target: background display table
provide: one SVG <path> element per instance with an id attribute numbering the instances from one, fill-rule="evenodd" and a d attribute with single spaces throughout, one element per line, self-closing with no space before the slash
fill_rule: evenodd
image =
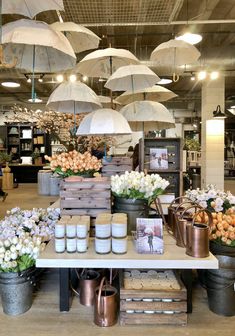
<path id="1" fill-rule="evenodd" d="M 132 269 L 179 269 L 183 270 L 183 277 L 188 293 L 188 312 L 192 312 L 192 269 L 218 269 L 218 260 L 211 254 L 206 258 L 195 258 L 185 255 L 185 249 L 176 246 L 175 241 L 167 232 L 164 232 L 164 254 L 160 255 L 144 254 L 139 254 L 135 251 L 135 247 L 132 238 L 128 238 L 128 252 L 123 255 L 116 255 L 112 253 L 105 255 L 96 254 L 94 250 L 94 240 L 90 238 L 89 248 L 87 252 L 82 254 L 76 253 L 56 253 L 54 250 L 54 240 L 50 241 L 46 248 L 41 254 L 36 261 L 36 267 L 51 268 L 59 268 L 60 274 L 60 311 L 69 311 L 70 291 L 70 268 L 108 268 L 123 269 L 127 268 Z"/>

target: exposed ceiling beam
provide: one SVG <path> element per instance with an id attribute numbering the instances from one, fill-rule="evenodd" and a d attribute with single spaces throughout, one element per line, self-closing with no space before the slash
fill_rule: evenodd
<path id="1" fill-rule="evenodd" d="M 184 0 L 177 0 L 175 3 L 174 7 L 171 14 L 169 18 L 169 22 L 171 22 L 178 17 L 178 15 L 181 9 L 184 2 Z"/>

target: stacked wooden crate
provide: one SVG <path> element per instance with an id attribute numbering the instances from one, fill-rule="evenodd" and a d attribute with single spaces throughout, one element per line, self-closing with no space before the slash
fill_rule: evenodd
<path id="1" fill-rule="evenodd" d="M 151 325 L 156 324 L 187 325 L 187 292 L 185 287 L 178 277 L 171 271 L 149 271 L 145 270 L 135 274 L 136 269 L 128 272 L 121 272 L 120 277 L 120 325 L 146 324 Z M 157 280 L 154 281 L 154 275 Z M 160 280 L 157 279 L 159 276 Z"/>
<path id="2" fill-rule="evenodd" d="M 111 195 L 110 178 L 100 177 L 98 178 L 85 178 L 78 181 L 74 180 L 65 179 L 61 184 L 60 197 L 60 206 L 62 215 L 88 215 L 92 217 L 96 217 L 99 213 L 104 212 L 111 212 Z"/>
<path id="3" fill-rule="evenodd" d="M 116 174 L 120 175 L 125 173 L 125 171 L 132 171 L 132 164 L 133 166 L 132 158 L 128 157 L 112 157 L 112 159 L 113 160 L 109 161 L 104 158 L 102 161 L 102 176 L 109 176 L 116 175 Z"/>

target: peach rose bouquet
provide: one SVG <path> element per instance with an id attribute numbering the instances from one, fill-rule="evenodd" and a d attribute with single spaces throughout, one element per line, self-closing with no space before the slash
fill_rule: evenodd
<path id="1" fill-rule="evenodd" d="M 64 177 L 75 175 L 87 175 L 92 176 L 95 172 L 99 171 L 102 166 L 101 161 L 94 156 L 92 156 L 90 152 L 86 152 L 83 154 L 74 150 L 73 151 L 60 153 L 61 154 L 56 154 L 50 157 L 46 155 L 45 159 L 49 161 L 50 163 L 51 170 L 60 175 Z"/>

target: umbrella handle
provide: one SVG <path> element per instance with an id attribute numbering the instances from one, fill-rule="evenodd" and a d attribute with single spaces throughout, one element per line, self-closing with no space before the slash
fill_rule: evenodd
<path id="1" fill-rule="evenodd" d="M 178 82 L 180 77 L 179 75 L 174 72 L 172 78 L 173 78 L 173 82 Z"/>

